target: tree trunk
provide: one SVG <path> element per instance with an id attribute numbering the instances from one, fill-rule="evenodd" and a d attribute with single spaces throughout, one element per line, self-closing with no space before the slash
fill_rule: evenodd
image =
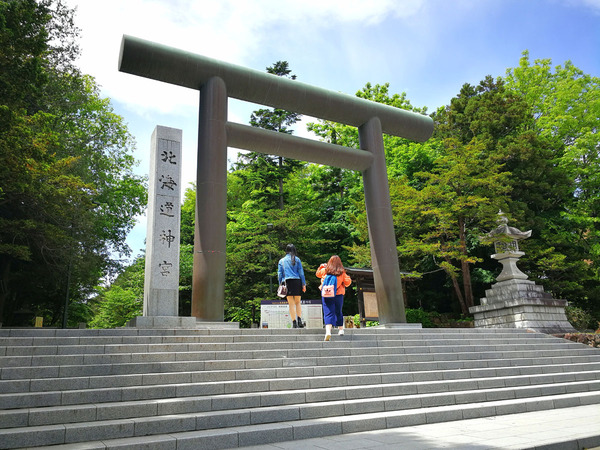
<path id="1" fill-rule="evenodd" d="M 474 299 L 472 289 L 472 285 L 470 273 L 470 266 L 468 262 L 464 261 L 461 263 L 462 267 L 463 281 L 463 286 L 465 294 L 465 302 L 467 309 L 468 314 L 468 308 L 474 306 Z"/>
<path id="2" fill-rule="evenodd" d="M 3 321 L 4 311 L 5 304 L 9 294 L 9 283 L 11 262 L 8 258 L 0 264 L 0 325 Z"/>
<path id="3" fill-rule="evenodd" d="M 468 314 L 468 309 L 467 307 L 457 279 L 456 276 L 455 276 L 451 274 L 450 276 L 461 308 L 461 311 L 463 315 Z"/>
<path id="4" fill-rule="evenodd" d="M 466 313 L 463 310 L 463 314 L 468 314 L 468 308 L 474 306 L 474 302 L 472 288 L 472 283 L 470 273 L 470 268 L 469 264 L 466 260 L 468 257 L 468 253 L 466 243 L 466 228 L 463 216 L 459 217 L 458 223 L 459 225 L 459 235 L 461 252 L 463 256 L 461 263 L 461 268 L 463 281 L 464 297 L 464 301 L 466 309 Z"/>
<path id="5" fill-rule="evenodd" d="M 461 291 L 460 285 L 456 276 L 453 272 L 446 271 L 447 275 L 451 278 L 453 286 L 459 302 L 461 309 L 462 314 L 468 314 L 468 309 L 465 303 L 464 297 Z M 451 261 L 446 257 L 446 262 L 451 266 Z"/>
<path id="6" fill-rule="evenodd" d="M 282 210 L 284 209 L 284 205 L 283 186 L 283 177 L 281 176 L 283 163 L 283 159 L 284 158 L 280 157 L 278 158 L 279 162 L 279 175 L 280 173 L 279 182 L 279 209 Z"/>

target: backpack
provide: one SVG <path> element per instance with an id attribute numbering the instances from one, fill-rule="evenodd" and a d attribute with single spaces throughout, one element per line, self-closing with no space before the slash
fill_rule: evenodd
<path id="1" fill-rule="evenodd" d="M 322 288 L 322 297 L 328 298 L 332 298 L 336 296 L 337 286 L 337 276 L 329 274 L 324 278 Z"/>

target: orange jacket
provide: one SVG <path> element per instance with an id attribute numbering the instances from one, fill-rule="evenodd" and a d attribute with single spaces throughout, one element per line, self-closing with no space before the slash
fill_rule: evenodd
<path id="1" fill-rule="evenodd" d="M 345 295 L 345 288 L 351 284 L 351 278 L 347 275 L 345 270 L 341 275 L 337 276 L 337 286 L 336 295 Z M 316 276 L 321 279 L 321 284 L 319 287 L 320 290 L 323 282 L 323 281 L 327 274 L 326 271 L 326 264 L 322 264 L 316 271 Z"/>

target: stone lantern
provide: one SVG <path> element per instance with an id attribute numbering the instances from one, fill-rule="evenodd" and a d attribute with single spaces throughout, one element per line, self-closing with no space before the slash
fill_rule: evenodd
<path id="1" fill-rule="evenodd" d="M 554 299 L 551 294 L 545 293 L 543 287 L 537 285 L 532 281 L 527 280 L 528 276 L 517 267 L 517 262 L 525 253 L 519 250 L 518 241 L 531 237 L 531 231 L 523 232 L 513 227 L 508 226 L 508 220 L 501 210 L 499 216 L 499 226 L 487 236 L 494 239 L 495 253 L 490 257 L 502 263 L 503 269 L 490 289 L 485 291 L 486 297 L 480 299 L 480 306 L 474 306 L 468 309 L 474 316 L 474 324 L 476 328 L 524 328 L 547 333 L 563 333 L 576 331 L 567 320 L 565 312 L 567 301 Z"/>
<path id="2" fill-rule="evenodd" d="M 522 232 L 516 228 L 507 226 L 508 220 L 502 211 L 498 212 L 499 217 L 498 221 L 500 225 L 490 233 L 491 237 L 495 238 L 494 245 L 496 253 L 490 257 L 499 261 L 503 266 L 503 270 L 496 279 L 497 282 L 514 279 L 521 279 L 525 280 L 529 277 L 519 270 L 516 264 L 519 258 L 526 253 L 519 251 L 518 242 L 520 240 L 529 238 L 531 235 L 531 230 L 526 232 Z"/>

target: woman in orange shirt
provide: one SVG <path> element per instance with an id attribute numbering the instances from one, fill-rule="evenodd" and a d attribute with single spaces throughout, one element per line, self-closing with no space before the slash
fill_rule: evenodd
<path id="1" fill-rule="evenodd" d="M 325 341 L 331 340 L 331 331 L 334 326 L 339 327 L 339 335 L 344 335 L 344 321 L 342 311 L 343 299 L 345 292 L 345 288 L 351 284 L 351 280 L 345 271 L 339 256 L 335 255 L 330 258 L 328 262 L 320 265 L 316 272 L 316 276 L 321 278 L 321 287 L 324 280 L 327 275 L 334 275 L 337 280 L 337 285 L 336 292 L 334 297 L 322 297 L 322 302 L 324 313 L 324 318 L 326 329 Z"/>

